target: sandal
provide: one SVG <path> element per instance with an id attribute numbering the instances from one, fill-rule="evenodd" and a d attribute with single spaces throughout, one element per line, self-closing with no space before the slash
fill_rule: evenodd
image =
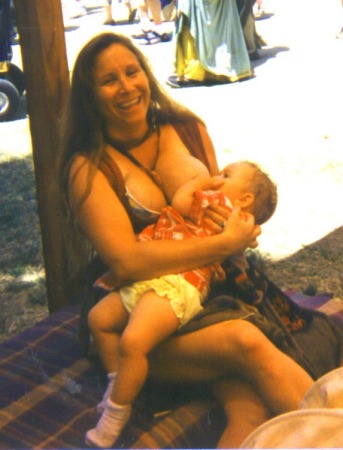
<path id="1" fill-rule="evenodd" d="M 203 80 L 204 81 L 186 79 L 186 78 L 181 79 L 176 75 L 172 75 L 171 77 L 170 75 L 166 81 L 166 84 L 173 88 L 199 87 L 211 87 L 219 85 L 223 85 L 231 82 L 228 80 L 211 79 Z"/>
<path id="2" fill-rule="evenodd" d="M 134 34 L 130 36 L 134 39 L 147 39 L 148 34 L 151 33 L 151 30 L 146 30 L 148 31 L 142 30 L 140 31 L 143 31 L 139 34 Z"/>
<path id="3" fill-rule="evenodd" d="M 166 84 L 173 88 L 196 87 L 203 86 L 205 85 L 202 82 L 193 80 L 184 79 L 180 79 L 175 75 L 171 75 L 173 76 L 169 76 L 166 82 Z"/>
<path id="4" fill-rule="evenodd" d="M 155 31 L 151 30 L 142 30 L 142 33 L 137 35 L 133 35 L 131 36 L 135 39 L 144 40 L 147 42 L 141 42 L 141 44 L 149 45 L 154 44 L 156 44 L 162 42 L 168 42 L 172 40 L 172 33 L 166 33 L 160 34 Z"/>
<path id="5" fill-rule="evenodd" d="M 160 42 L 168 42 L 172 40 L 173 34 L 172 32 L 168 33 L 164 33 L 160 34 L 155 31 L 151 31 L 152 33 L 153 34 L 160 39 Z"/>

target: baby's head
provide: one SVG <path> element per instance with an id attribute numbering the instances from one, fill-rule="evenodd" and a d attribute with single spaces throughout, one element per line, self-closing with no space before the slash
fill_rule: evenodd
<path id="1" fill-rule="evenodd" d="M 221 174 L 224 180 L 224 185 L 220 188 L 230 200 L 233 205 L 239 205 L 243 211 L 251 213 L 255 218 L 255 222 L 260 225 L 266 222 L 273 214 L 276 208 L 277 202 L 277 187 L 266 173 L 261 170 L 259 166 L 254 163 L 247 161 L 228 164 L 222 169 Z"/>

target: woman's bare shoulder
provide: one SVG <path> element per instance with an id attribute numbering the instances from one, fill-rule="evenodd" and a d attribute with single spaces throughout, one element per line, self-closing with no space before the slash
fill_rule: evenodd
<path id="1" fill-rule="evenodd" d="M 70 175 L 74 175 L 80 171 L 81 170 L 82 171 L 87 169 L 88 170 L 92 167 L 94 167 L 94 165 L 89 157 L 84 154 L 79 154 L 75 155 L 72 160 L 70 166 Z"/>
<path id="2" fill-rule="evenodd" d="M 80 153 L 74 156 L 73 160 L 71 161 L 69 173 L 69 178 L 70 182 L 80 182 L 83 184 L 87 179 L 87 183 L 88 182 L 95 177 L 102 175 L 101 172 L 95 163 L 88 155 Z"/>
<path id="3" fill-rule="evenodd" d="M 74 200 L 87 198 L 92 192 L 99 192 L 106 191 L 106 195 L 109 195 L 110 191 L 110 186 L 108 180 L 91 159 L 91 158 L 84 154 L 78 154 L 73 159 L 70 166 L 69 177 L 69 187 L 71 196 Z"/>

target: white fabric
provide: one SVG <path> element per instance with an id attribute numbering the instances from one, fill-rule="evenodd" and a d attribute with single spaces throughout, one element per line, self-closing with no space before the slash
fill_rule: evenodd
<path id="1" fill-rule="evenodd" d="M 343 366 L 330 372 L 318 379 L 305 395 L 300 405 L 299 410 L 280 415 L 268 421 L 251 433 L 243 443 L 241 448 L 343 448 Z"/>
<path id="2" fill-rule="evenodd" d="M 343 409 L 335 409 L 318 408 L 312 409 L 300 410 L 284 414 L 276 417 L 267 422 L 251 433 L 240 448 L 336 448 L 343 447 Z"/>
<path id="3" fill-rule="evenodd" d="M 319 378 L 306 394 L 299 408 L 299 409 L 314 408 L 343 408 L 343 366 L 330 372 Z"/>

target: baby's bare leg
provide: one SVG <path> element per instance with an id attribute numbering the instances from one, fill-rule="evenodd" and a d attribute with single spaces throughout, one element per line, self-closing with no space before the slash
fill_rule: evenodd
<path id="1" fill-rule="evenodd" d="M 148 370 L 148 364 L 147 355 L 151 349 L 176 330 L 179 324 L 179 320 L 173 310 L 168 300 L 159 296 L 153 291 L 149 291 L 141 297 L 132 313 L 120 340 L 119 346 L 117 375 L 110 393 L 110 397 L 105 403 L 102 415 L 96 427 L 86 432 L 86 441 L 89 446 L 105 448 L 111 448 L 129 419 L 131 412 L 131 404 L 138 394 L 145 381 Z M 113 297 L 111 302 L 105 303 L 106 309 L 110 303 L 110 309 L 113 309 Z M 101 342 L 102 348 L 107 350 L 106 343 Z M 109 319 L 109 324 L 113 326 L 113 320 Z"/>
<path id="2" fill-rule="evenodd" d="M 107 373 L 111 373 L 116 372 L 118 359 L 118 349 L 120 336 L 128 321 L 129 315 L 121 300 L 119 293 L 115 292 L 112 292 L 95 305 L 90 311 L 88 317 L 88 321 L 91 333 L 93 337 L 102 362 Z"/>
<path id="3" fill-rule="evenodd" d="M 148 371 L 148 362 L 147 355 L 153 348 L 163 340 L 171 335 L 178 327 L 180 322 L 172 308 L 168 299 L 160 297 L 152 290 L 142 296 L 131 315 L 127 326 L 120 340 L 119 353 L 119 360 L 117 378 L 114 388 L 110 397 L 113 402 L 123 405 L 132 403 L 141 389 L 146 379 Z"/>

